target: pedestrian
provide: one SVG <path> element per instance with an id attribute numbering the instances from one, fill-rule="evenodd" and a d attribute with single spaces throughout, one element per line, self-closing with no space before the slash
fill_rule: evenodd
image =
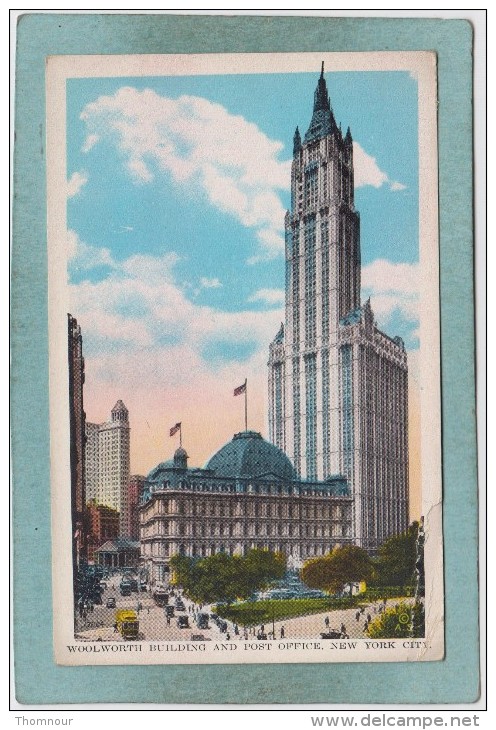
<path id="1" fill-rule="evenodd" d="M 260 629 L 260 633 L 263 633 L 261 634 L 265 633 L 265 629 L 264 625 L 261 625 Z"/>
<path id="2" fill-rule="evenodd" d="M 356 621 L 358 622 L 360 618 L 360 613 L 359 609 L 356 613 Z"/>
<path id="3" fill-rule="evenodd" d="M 368 623 L 369 622 L 365 621 L 363 629 L 364 632 L 367 632 L 368 628 Z"/>
<path id="4" fill-rule="evenodd" d="M 346 627 L 343 622 L 340 629 L 341 633 L 341 634 L 345 635 L 346 633 Z"/>
<path id="5" fill-rule="evenodd" d="M 235 635 L 239 635 L 239 629 L 237 624 L 235 624 L 234 627 L 234 631 Z"/>
<path id="6" fill-rule="evenodd" d="M 280 631 L 280 638 L 283 639 L 285 638 L 285 630 L 284 626 L 281 626 Z"/>
<path id="7" fill-rule="evenodd" d="M 371 621 L 371 614 L 369 613 L 367 613 L 367 622 L 370 623 Z"/>
<path id="8" fill-rule="evenodd" d="M 230 635 L 228 631 L 226 634 L 226 640 L 229 641 L 230 639 Z"/>
<path id="9" fill-rule="evenodd" d="M 326 627 L 327 628 L 328 628 L 330 623 L 330 620 L 328 616 L 327 615 L 324 622 Z"/>

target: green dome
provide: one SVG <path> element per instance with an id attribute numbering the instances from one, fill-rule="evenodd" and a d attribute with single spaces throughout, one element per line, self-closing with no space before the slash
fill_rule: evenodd
<path id="1" fill-rule="evenodd" d="M 291 482 L 296 478 L 295 471 L 287 456 L 276 446 L 264 440 L 259 432 L 246 431 L 234 435 L 233 439 L 224 446 L 208 461 L 205 468 L 214 471 L 216 477 L 241 478 L 252 478 L 275 477 L 282 480 Z"/>

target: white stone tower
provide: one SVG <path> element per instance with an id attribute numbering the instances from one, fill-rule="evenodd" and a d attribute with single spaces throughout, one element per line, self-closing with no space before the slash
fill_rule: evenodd
<path id="1" fill-rule="evenodd" d="M 127 532 L 129 521 L 129 508 L 128 489 L 130 477 L 130 434 L 129 413 L 122 400 L 118 400 L 111 412 L 111 421 L 100 424 L 86 423 L 86 468 L 90 483 L 88 498 L 94 499 L 97 504 L 104 505 L 120 512 L 120 534 L 124 536 Z"/>
<path id="2" fill-rule="evenodd" d="M 354 205 L 353 143 L 350 128 L 344 137 L 334 118 L 322 68 L 315 93 L 312 119 L 303 141 L 297 128 L 294 137 L 291 183 L 291 210 L 286 213 L 286 293 L 285 320 L 270 347 L 269 370 L 269 438 L 287 454 L 302 478 L 324 480 L 338 473 L 347 477 L 354 499 L 354 531 L 356 543 L 373 552 L 385 538 L 406 529 L 408 521 L 407 360 L 405 348 L 400 338 L 391 339 L 377 329 L 369 302 L 360 307 L 360 219 Z"/>

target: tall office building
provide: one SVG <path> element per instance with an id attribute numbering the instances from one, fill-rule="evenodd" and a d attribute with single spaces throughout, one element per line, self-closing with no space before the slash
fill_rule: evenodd
<path id="1" fill-rule="evenodd" d="M 322 67 L 314 97 L 313 115 L 303 141 L 297 126 L 294 138 L 291 177 L 291 210 L 286 213 L 285 227 L 286 277 L 285 322 L 270 345 L 269 368 L 269 431 L 271 441 L 286 452 L 302 479 L 325 480 L 332 475 L 344 475 L 354 498 L 354 532 L 356 543 L 373 552 L 388 536 L 402 532 L 408 525 L 407 355 L 401 337 L 391 338 L 378 329 L 369 301 L 360 305 L 360 216 L 354 205 L 353 139 L 349 128 L 343 137 L 333 114 Z"/>
<path id="2" fill-rule="evenodd" d="M 68 314 L 68 346 L 69 398 L 70 453 L 71 491 L 71 503 L 73 546 L 73 571 L 75 577 L 80 563 L 85 561 L 87 556 L 87 521 L 85 511 L 86 498 L 85 491 L 85 467 L 84 460 L 85 438 L 85 414 L 83 404 L 83 390 L 85 375 L 81 329 L 75 318 Z"/>
<path id="3" fill-rule="evenodd" d="M 130 436 L 129 413 L 122 400 L 118 400 L 111 412 L 111 421 L 100 424 L 86 423 L 86 430 L 87 439 L 85 452 L 86 464 L 86 471 L 91 481 L 87 496 L 98 504 L 103 505 L 118 511 L 120 516 L 120 535 L 127 535 L 129 524 L 129 500 L 128 489 L 130 474 Z"/>

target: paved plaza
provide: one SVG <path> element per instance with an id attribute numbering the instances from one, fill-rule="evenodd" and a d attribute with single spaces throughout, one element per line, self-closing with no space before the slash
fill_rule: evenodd
<path id="1" fill-rule="evenodd" d="M 95 605 L 92 611 L 87 612 L 85 617 L 76 615 L 76 638 L 86 640 L 123 641 L 122 636 L 114 629 L 115 611 L 121 608 L 135 609 L 139 617 L 139 640 L 188 641 L 200 635 L 206 640 L 221 641 L 254 640 L 261 631 L 270 639 L 283 639 L 320 638 L 321 633 L 332 632 L 345 633 L 350 639 L 366 637 L 365 624 L 369 617 L 373 620 L 378 614 L 382 601 L 358 607 L 324 612 L 267 622 L 262 626 L 245 627 L 237 626 L 227 620 L 227 630 L 222 632 L 213 620 L 209 620 L 209 629 L 199 629 L 193 617 L 199 612 L 211 614 L 214 609 L 209 606 L 199 607 L 181 595 L 186 611 L 175 611 L 175 615 L 167 621 L 164 607 L 157 606 L 150 593 L 143 592 L 124 597 L 119 592 L 120 576 L 115 576 L 107 582 L 107 587 L 102 596 L 102 605 Z M 187 616 L 189 620 L 189 628 L 180 629 L 177 624 L 177 616 Z M 116 601 L 116 608 L 106 608 L 106 602 L 109 597 L 114 597 Z M 389 608 L 401 599 L 390 599 L 387 603 Z M 174 606 L 174 597 L 169 603 Z"/>

